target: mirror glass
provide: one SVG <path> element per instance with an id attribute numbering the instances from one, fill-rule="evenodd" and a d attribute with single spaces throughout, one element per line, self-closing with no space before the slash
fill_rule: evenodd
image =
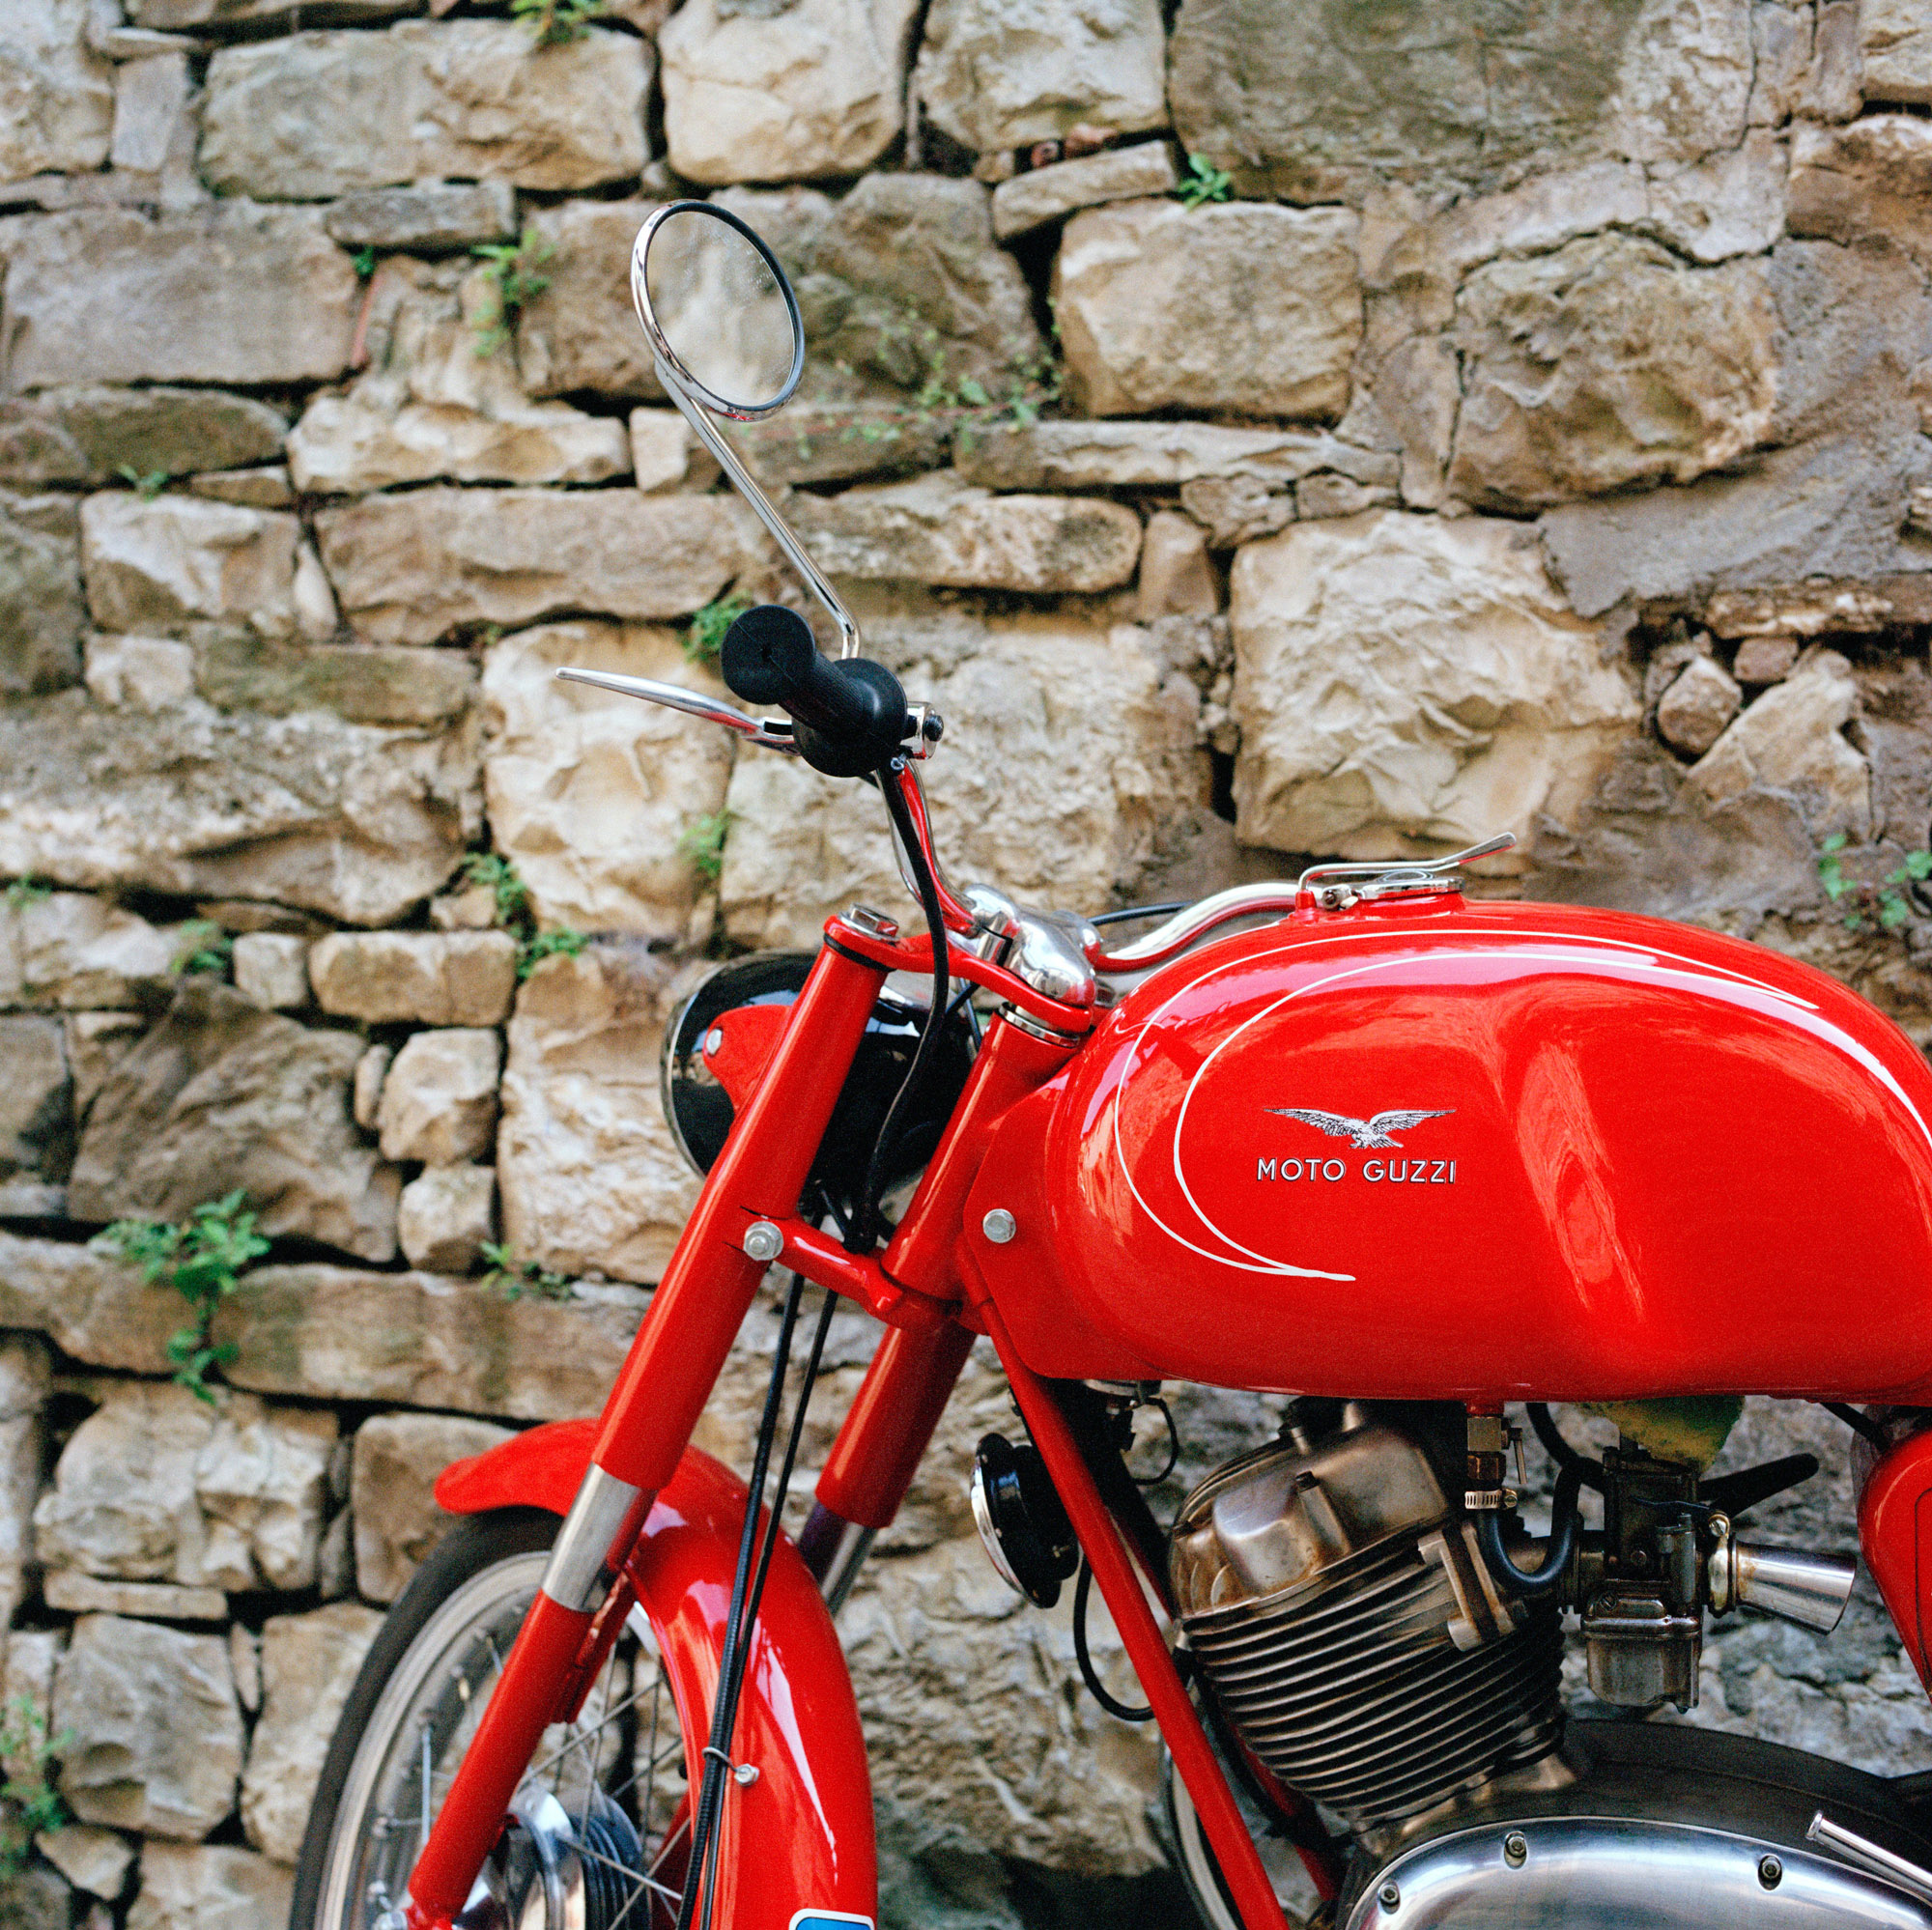
<path id="1" fill-rule="evenodd" d="M 728 410 L 761 413 L 777 408 L 795 387 L 803 364 L 803 337 L 794 301 L 777 265 L 758 242 L 721 212 L 700 204 L 672 208 L 639 238 L 645 255 L 632 283 L 641 318 L 678 370 Z"/>

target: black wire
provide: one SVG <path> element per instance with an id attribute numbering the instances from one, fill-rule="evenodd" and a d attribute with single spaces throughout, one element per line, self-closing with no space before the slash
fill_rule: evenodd
<path id="1" fill-rule="evenodd" d="M 700 1884 L 695 1878 L 705 1865 L 722 1793 L 730 1734 L 735 1724 L 735 1696 L 724 1692 L 730 1680 L 738 1632 L 752 1574 L 757 1523 L 783 1389 L 785 1372 L 804 1284 L 802 1276 L 794 1272 L 784 1307 L 766 1401 L 757 1436 L 720 1665 L 720 1692 L 714 1707 L 710 1734 L 703 1759 L 697 1805 L 694 1813 L 687 1880 L 676 1921 L 676 1930 L 689 1930 Z"/>
<path id="2" fill-rule="evenodd" d="M 1188 908 L 1188 901 L 1175 901 L 1153 905 L 1139 906 L 1100 913 L 1091 918 L 1088 922 L 1097 926 L 1151 918 L 1171 916 Z"/>
<path id="3" fill-rule="evenodd" d="M 889 1164 L 901 1133 L 900 1121 L 930 1071 L 947 1019 L 951 988 L 947 937 L 937 887 L 907 806 L 895 783 L 883 773 L 878 783 L 912 870 L 932 943 L 932 997 L 911 1064 L 892 1101 L 873 1145 L 852 1229 L 844 1242 L 849 1252 L 870 1252 L 879 1227 L 878 1202 L 884 1192 Z"/>
<path id="4" fill-rule="evenodd" d="M 1883 1426 L 1855 1407 L 1842 1404 L 1831 1402 L 1821 1402 L 1816 1404 L 1840 1420 L 1849 1428 L 1880 1452 L 1885 1453 L 1892 1444 Z"/>
<path id="5" fill-rule="evenodd" d="M 1578 1452 L 1563 1436 L 1547 1404 L 1528 1404 L 1525 1410 L 1538 1439 L 1561 1470 L 1573 1466 L 1579 1468 L 1581 1484 L 1601 1493 L 1605 1490 L 1605 1476 L 1601 1463 Z"/>
<path id="6" fill-rule="evenodd" d="M 1137 1405 L 1157 1409 L 1165 1422 L 1169 1437 L 1169 1454 L 1166 1462 L 1159 1472 L 1153 1475 L 1133 1477 L 1137 1487 L 1144 1489 L 1157 1487 L 1173 1473 L 1178 1463 L 1179 1449 L 1178 1431 L 1171 1409 L 1164 1399 L 1156 1398 Z"/>
<path id="7" fill-rule="evenodd" d="M 1137 1723 L 1154 1719 L 1151 1707 L 1134 1708 L 1119 1701 L 1102 1685 L 1093 1664 L 1089 1649 L 1086 1623 L 1092 1577 L 1091 1568 L 1083 1555 L 1078 1569 L 1072 1610 L 1072 1630 L 1077 1662 L 1085 1685 L 1104 1710 L 1122 1721 Z"/>

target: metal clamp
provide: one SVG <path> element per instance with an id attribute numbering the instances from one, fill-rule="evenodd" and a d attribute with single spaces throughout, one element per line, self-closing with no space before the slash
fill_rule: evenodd
<path id="1" fill-rule="evenodd" d="M 1464 850 L 1437 860 L 1396 863 L 1380 862 L 1328 863 L 1308 867 L 1301 874 L 1296 887 L 1296 901 L 1323 910 L 1345 910 L 1356 903 L 1392 896 L 1454 893 L 1462 888 L 1454 871 L 1478 859 L 1513 848 L 1517 842 L 1514 834 L 1504 833 Z M 1347 883 L 1350 879 L 1364 880 L 1358 887 Z"/>

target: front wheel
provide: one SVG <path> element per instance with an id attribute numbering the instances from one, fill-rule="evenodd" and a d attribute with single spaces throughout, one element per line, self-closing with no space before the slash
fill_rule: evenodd
<path id="1" fill-rule="evenodd" d="M 545 1571 L 558 1518 L 533 1510 L 512 1509 L 462 1519 L 430 1555 L 385 1619 L 345 1707 L 324 1767 L 298 1866 L 290 1930 L 371 1930 L 397 1903 Z M 691 1808 L 685 1743 L 656 1638 L 641 1610 L 636 1610 L 576 1720 L 548 1730 L 517 1795 L 512 1818 L 482 1877 L 505 1922 L 529 1930 L 671 1930 L 682 1898 Z"/>

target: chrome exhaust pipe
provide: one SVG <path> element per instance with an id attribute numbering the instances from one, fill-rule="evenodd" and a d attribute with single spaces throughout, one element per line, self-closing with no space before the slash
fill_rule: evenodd
<path id="1" fill-rule="evenodd" d="M 1719 1612 L 1742 1605 L 1776 1615 L 1821 1632 L 1831 1633 L 1841 1620 L 1857 1579 L 1859 1562 L 1852 1556 L 1801 1551 L 1733 1541 L 1722 1535 L 1709 1562 L 1712 1607 Z"/>

